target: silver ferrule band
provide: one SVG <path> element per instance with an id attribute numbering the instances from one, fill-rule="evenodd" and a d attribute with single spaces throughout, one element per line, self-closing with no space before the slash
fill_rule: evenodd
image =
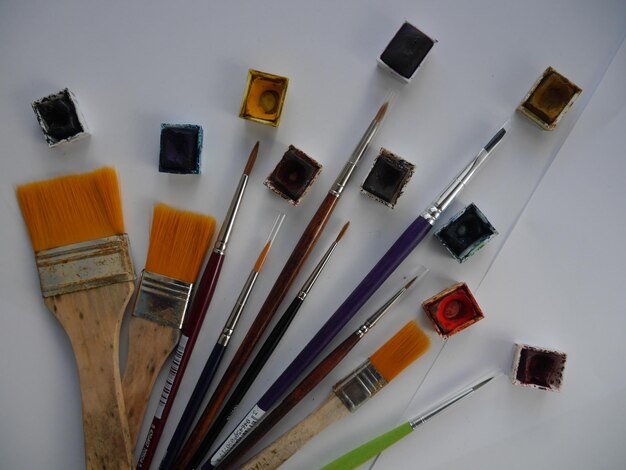
<path id="1" fill-rule="evenodd" d="M 223 346 L 227 346 L 230 340 L 238 322 L 259 274 L 259 273 L 252 270 L 246 281 L 229 316 L 217 343 Z"/>
<path id="2" fill-rule="evenodd" d="M 407 290 L 407 288 L 403 287 L 391 297 L 388 301 L 363 323 L 356 333 L 361 338 L 375 326 L 378 321 L 382 318 Z"/>
<path id="3" fill-rule="evenodd" d="M 193 284 L 188 282 L 177 280 L 173 278 L 144 270 L 141 275 L 133 309 L 133 315 L 162 325 L 178 329 L 182 327 L 186 311 L 189 306 Z"/>
<path id="4" fill-rule="evenodd" d="M 353 412 L 373 396 L 388 383 L 385 379 L 371 363 L 368 359 L 367 361 L 338 383 L 333 387 L 333 391 L 351 413 Z"/>
<path id="5" fill-rule="evenodd" d="M 248 175 L 242 174 L 235 192 L 235 194 L 227 211 L 216 240 L 214 248 L 214 252 L 224 255 L 227 245 L 233 229 L 235 220 L 248 182 Z"/>
<path id="6" fill-rule="evenodd" d="M 491 153 L 487 151 L 483 148 L 453 180 L 446 188 L 420 216 L 424 217 L 432 226 L 444 210 L 449 206 L 466 184 L 470 181 L 477 171 L 487 159 Z"/>
<path id="7" fill-rule="evenodd" d="M 134 281 L 135 277 L 133 265 L 129 249 L 129 241 L 127 234 L 122 234 L 36 252 L 36 260 L 43 298 L 100 287 L 122 282 Z"/>
<path id="8" fill-rule="evenodd" d="M 306 297 L 321 274 L 321 273 L 328 262 L 331 256 L 335 250 L 339 242 L 334 241 L 325 253 L 321 260 L 320 260 L 311 274 L 307 279 L 304 284 L 298 295 L 302 300 Z"/>
<path id="9" fill-rule="evenodd" d="M 333 184 L 329 193 L 335 195 L 336 197 L 340 197 L 349 180 L 360 160 L 380 126 L 380 122 L 374 119 L 370 124 L 347 162 Z"/>
<path id="10" fill-rule="evenodd" d="M 429 419 L 445 410 L 466 396 L 472 393 L 475 390 L 471 387 L 461 391 L 452 397 L 446 400 L 424 414 L 420 416 L 409 421 L 409 425 L 414 429 L 415 429 L 422 424 L 426 423 Z"/>

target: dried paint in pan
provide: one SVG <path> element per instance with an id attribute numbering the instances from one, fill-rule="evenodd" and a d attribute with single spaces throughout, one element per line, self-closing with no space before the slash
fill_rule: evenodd
<path id="1" fill-rule="evenodd" d="M 548 67 L 535 83 L 516 110 L 524 115 L 545 130 L 553 130 L 573 104 L 583 90 L 551 67 Z"/>
<path id="2" fill-rule="evenodd" d="M 446 248 L 452 256 L 460 262 L 464 262 L 498 234 L 496 230 L 476 205 L 472 203 L 452 218 L 434 234 Z"/>
<path id="3" fill-rule="evenodd" d="M 303 197 L 314 183 L 322 169 L 322 165 L 291 144 L 288 149 L 272 172 L 265 181 L 264 184 L 274 192 L 290 202 L 294 205 L 298 205 Z"/>
<path id="4" fill-rule="evenodd" d="M 162 124 L 160 142 L 159 171 L 164 173 L 185 174 L 196 174 L 200 173 L 200 161 L 203 137 L 203 131 L 201 126 L 189 124 Z"/>
<path id="5" fill-rule="evenodd" d="M 380 153 L 376 158 L 368 176 L 361 187 L 361 192 L 384 204 L 389 207 L 393 208 L 402 194 L 405 188 L 414 172 L 415 166 L 411 163 L 383 148 L 382 147 Z"/>
<path id="6" fill-rule="evenodd" d="M 279 123 L 289 81 L 287 77 L 270 74 L 250 69 L 248 73 L 247 81 L 240 109 L 240 117 L 246 119 L 276 127 Z"/>
<path id="7" fill-rule="evenodd" d="M 380 56 L 378 61 L 379 65 L 389 71 L 396 77 L 403 81 L 408 82 L 412 79 L 415 73 L 426 57 L 428 53 L 437 41 L 433 39 L 408 22 L 405 22 L 400 28 Z"/>
<path id="8" fill-rule="evenodd" d="M 459 332 L 484 318 L 482 311 L 479 306 L 469 288 L 465 283 L 461 282 L 454 285 L 444 290 L 432 297 L 426 300 L 422 304 L 423 310 L 432 322 L 438 334 L 443 338 L 447 338 Z"/>
<path id="9" fill-rule="evenodd" d="M 544 390 L 555 391 L 560 391 L 563 380 L 563 374 L 567 357 L 565 353 L 549 349 L 536 347 L 525 344 L 517 344 L 513 363 L 512 378 L 512 382 L 517 385 Z"/>
<path id="10" fill-rule="evenodd" d="M 58 92 L 35 101 L 31 104 L 44 135 L 45 139 L 50 147 L 54 147 L 63 143 L 74 141 L 89 135 L 88 129 L 78 103 L 76 96 L 66 88 Z"/>

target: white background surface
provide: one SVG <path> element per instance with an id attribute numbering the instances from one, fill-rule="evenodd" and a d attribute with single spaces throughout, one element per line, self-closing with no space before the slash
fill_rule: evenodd
<path id="1" fill-rule="evenodd" d="M 314 468 L 409 417 L 493 366 L 509 367 L 514 340 L 563 349 L 570 355 L 562 394 L 552 394 L 514 388 L 503 379 L 380 456 L 376 468 L 499 468 L 531 464 L 536 468 L 621 468 L 625 455 L 623 344 L 624 314 L 619 299 L 625 256 L 619 245 L 625 228 L 623 207 L 626 52 L 622 49 L 609 69 L 626 31 L 625 2 L 560 2 L 316 2 L 297 4 L 286 2 L 170 3 L 0 2 L 0 140 L 4 148 L 1 184 L 0 347 L 0 468 L 80 468 L 84 465 L 79 387 L 72 352 L 64 332 L 41 302 L 33 256 L 13 193 L 15 184 L 110 164 L 118 168 L 123 192 L 125 217 L 137 270 L 144 266 L 152 203 L 159 201 L 212 214 L 221 221 L 250 148 L 258 138 L 261 149 L 216 295 L 157 455 L 158 460 L 278 208 L 288 215 L 227 356 L 229 360 L 292 248 L 389 88 L 402 90 L 288 300 L 345 221 L 351 219 L 351 229 L 281 345 L 239 410 L 244 414 L 407 225 L 508 117 L 545 66 L 552 65 L 584 89 L 582 96 L 555 132 L 547 133 L 518 116 L 512 116 L 513 132 L 442 222 L 467 203 L 476 202 L 501 234 L 465 264 L 459 266 L 432 237 L 422 244 L 332 344 L 336 344 L 388 297 L 419 262 L 432 268 L 430 279 L 414 290 L 275 431 L 274 438 L 315 407 L 334 383 L 368 356 L 408 320 L 416 317 L 432 339 L 431 350 L 355 415 L 322 433 L 288 462 L 287 468 Z M 460 279 L 471 285 L 486 315 L 485 320 L 451 339 L 445 348 L 421 313 L 419 302 Z M 65 87 L 72 89 L 79 98 L 93 137 L 58 149 L 47 149 L 29 102 Z M 374 61 L 405 18 L 439 40 L 412 83 L 402 87 L 376 68 Z M 157 173 L 160 122 L 200 123 L 204 128 L 203 174 L 197 177 Z M 300 207 L 293 209 L 260 184 L 290 143 L 324 164 L 324 171 Z M 281 125 L 277 130 L 237 118 L 248 67 L 291 78 Z M 393 212 L 357 192 L 380 145 L 417 164 L 417 172 Z M 551 161 L 555 161 L 523 214 L 523 209 Z M 157 391 L 147 411 L 151 415 L 156 407 Z"/>

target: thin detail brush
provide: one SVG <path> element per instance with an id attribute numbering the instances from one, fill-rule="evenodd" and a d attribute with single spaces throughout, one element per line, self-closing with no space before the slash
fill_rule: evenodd
<path id="1" fill-rule="evenodd" d="M 232 393 L 205 436 L 196 453 L 200 461 L 209 451 L 215 440 L 229 420 L 231 413 L 236 409 L 272 354 L 311 291 L 313 287 L 348 228 L 350 223 L 348 221 L 343 227 L 334 241 L 327 250 L 298 293 L 270 333 Z M 190 463 L 196 465 L 200 463 L 195 460 Z"/>
<path id="2" fill-rule="evenodd" d="M 193 391 L 167 449 L 166 453 L 160 465 L 161 468 L 169 468 L 174 462 L 191 426 L 221 362 L 224 354 L 251 293 L 273 243 L 280 229 L 285 217 L 285 213 L 279 212 L 275 220 L 270 233 L 251 271 L 248 276 L 222 331 L 206 363 Z"/>
<path id="3" fill-rule="evenodd" d="M 377 437 L 345 454 L 322 468 L 322 470 L 349 470 L 354 469 L 365 463 L 411 433 L 421 425 L 426 423 L 430 419 L 464 398 L 470 395 L 485 385 L 501 374 L 496 374 L 488 377 L 467 388 L 463 389 L 439 404 L 424 414 L 419 416 L 404 423 L 390 431 Z"/>
<path id="4" fill-rule="evenodd" d="M 265 448 L 240 468 L 247 470 L 274 469 L 286 461 L 310 440 L 330 425 L 356 411 L 374 396 L 427 350 L 429 345 L 428 336 L 420 329 L 415 321 L 411 321 L 378 350 L 363 364 L 335 385 L 328 399 L 302 421 Z"/>
<path id="5" fill-rule="evenodd" d="M 129 469 L 132 464 L 132 452 L 119 368 L 119 333 L 124 312 L 134 290 L 134 272 L 129 250 L 129 241 L 124 229 L 120 192 L 116 172 L 111 168 L 103 168 L 92 172 L 66 176 L 19 186 L 16 193 L 34 250 L 44 303 L 61 323 L 71 342 L 78 369 L 81 392 L 86 469 L 112 468 Z"/>
<path id="6" fill-rule="evenodd" d="M 190 313 L 181 330 L 181 335 L 169 373 L 156 412 L 154 416 L 137 465 L 138 469 L 149 468 L 155 453 L 166 422 L 200 331 L 201 327 L 214 294 L 226 253 L 237 214 L 245 192 L 250 174 L 258 154 L 259 142 L 257 142 L 251 151 L 220 230 L 212 252 L 196 289 Z"/>
<path id="7" fill-rule="evenodd" d="M 389 105 L 389 101 L 385 101 L 370 124 L 329 191 L 298 241 L 236 353 L 230 363 L 186 444 L 181 452 L 181 466 L 186 466 L 204 438 L 206 433 L 233 387 L 265 331 L 320 237 L 357 165 L 380 127 Z"/>
<path id="8" fill-rule="evenodd" d="M 163 365 L 179 341 L 180 331 L 189 302 L 192 289 L 208 249 L 215 227 L 215 220 L 209 216 L 175 209 L 164 204 L 156 204 L 153 210 L 149 247 L 145 267 L 138 286 L 129 328 L 129 349 L 122 382 L 132 445 L 136 443 L 152 388 Z"/>
<path id="9" fill-rule="evenodd" d="M 436 220 L 488 159 L 507 132 L 506 124 L 493 137 L 452 181 L 441 194 L 400 236 L 341 305 L 258 401 L 227 439 L 234 445 L 236 441 L 242 440 L 257 424 L 266 412 L 271 409 L 290 388 L 297 379 L 315 360 L 324 349 L 404 260 L 428 234 Z"/>
<path id="10" fill-rule="evenodd" d="M 236 460 L 243 456 L 257 443 L 320 383 L 346 356 L 363 338 L 407 291 L 413 284 L 422 280 L 428 272 L 427 268 L 420 266 L 415 276 L 399 290 L 381 307 L 361 325 L 358 329 L 331 352 L 277 405 L 244 440 L 239 443 L 233 452 L 228 455 L 222 463 L 226 466 L 233 464 Z"/>

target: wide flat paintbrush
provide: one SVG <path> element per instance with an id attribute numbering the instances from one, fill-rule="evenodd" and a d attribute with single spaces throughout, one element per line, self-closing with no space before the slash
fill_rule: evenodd
<path id="1" fill-rule="evenodd" d="M 230 363 L 198 422 L 193 433 L 181 451 L 180 466 L 186 466 L 199 447 L 209 428 L 234 385 L 277 310 L 317 242 L 355 169 L 379 128 L 386 113 L 389 104 L 387 100 L 380 108 L 323 201 L 304 231 L 269 293 L 265 301 Z"/>
<path id="2" fill-rule="evenodd" d="M 445 410 L 462 399 L 468 396 L 490 382 L 500 374 L 495 374 L 479 381 L 471 386 L 461 390 L 425 413 L 404 423 L 390 431 L 375 438 L 340 457 L 322 468 L 322 470 L 349 470 L 354 469 L 365 463 L 409 434 L 432 418 Z"/>
<path id="3" fill-rule="evenodd" d="M 209 216 L 175 209 L 164 204 L 158 204 L 154 207 L 146 265 L 139 283 L 129 327 L 129 349 L 122 382 L 132 446 L 135 446 L 151 391 L 162 366 L 179 341 L 180 331 L 189 302 L 193 285 L 197 277 L 214 232 L 215 220 Z"/>
<path id="4" fill-rule="evenodd" d="M 205 317 L 214 294 L 228 246 L 229 239 L 247 186 L 248 180 L 258 154 L 259 142 L 257 142 L 251 151 L 220 230 L 212 252 L 208 260 L 195 292 L 190 313 L 184 323 L 181 331 L 181 335 L 165 386 L 161 394 L 160 401 L 149 430 L 136 468 L 149 468 L 178 390 Z"/>
<path id="5" fill-rule="evenodd" d="M 257 427 L 248 434 L 245 439 L 239 441 L 233 451 L 229 453 L 222 463 L 227 467 L 242 457 L 257 443 L 320 383 L 349 353 L 408 290 L 414 283 L 422 280 L 428 272 L 427 268 L 420 266 L 415 276 L 398 291 L 381 307 L 372 315 L 353 333 L 323 359 L 271 412 L 267 414 Z M 213 457 L 219 457 L 219 449 Z"/>
<path id="6" fill-rule="evenodd" d="M 276 468 L 288 459 L 311 439 L 333 423 L 353 413 L 368 401 L 407 367 L 427 350 L 429 343 L 427 335 L 418 327 L 416 322 L 411 321 L 371 356 L 368 360 L 346 377 L 333 386 L 333 390 L 328 399 L 302 421 L 265 448 L 240 468 L 247 470 L 272 469 Z"/>
<path id="7" fill-rule="evenodd" d="M 134 276 L 127 235 L 125 235 L 118 180 L 114 168 L 104 168 L 90 173 L 71 175 L 17 187 L 17 196 L 35 254 L 44 303 L 61 323 L 71 342 L 77 364 L 81 391 L 86 467 L 90 469 L 114 468 L 127 469 L 132 466 L 132 451 L 119 369 L 119 331 L 124 312 L 134 290 Z"/>
<path id="8" fill-rule="evenodd" d="M 316 359 L 324 349 L 385 281 L 427 235 L 437 219 L 487 160 L 507 133 L 506 123 L 453 180 L 428 208 L 412 222 L 341 305 L 332 315 L 253 407 L 227 439 L 234 443 L 244 438 L 291 387 L 297 379 Z"/>
<path id="9" fill-rule="evenodd" d="M 208 452 L 217 437 L 229 420 L 231 414 L 240 403 L 278 345 L 291 323 L 309 295 L 312 289 L 349 226 L 349 221 L 343 227 L 336 238 L 327 250 L 309 276 L 298 293 L 283 314 L 270 333 L 232 393 L 210 428 L 197 451 L 191 465 L 197 465 Z"/>
<path id="10" fill-rule="evenodd" d="M 172 465 L 183 443 L 215 375 L 241 316 L 274 241 L 285 218 L 285 214 L 280 211 L 275 220 L 269 235 L 258 256 L 246 280 L 222 331 L 198 379 L 180 420 L 167 448 L 166 454 L 161 462 L 160 467 L 167 468 Z"/>

